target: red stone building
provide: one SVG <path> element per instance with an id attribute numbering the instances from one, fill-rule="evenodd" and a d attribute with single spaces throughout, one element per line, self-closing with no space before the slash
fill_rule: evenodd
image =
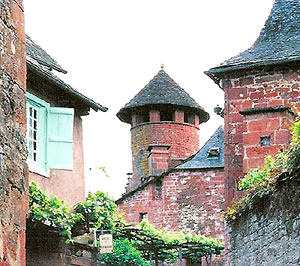
<path id="1" fill-rule="evenodd" d="M 225 207 L 229 206 L 243 194 L 237 188 L 238 180 L 251 168 L 256 167 L 262 164 L 266 155 L 273 155 L 287 146 L 290 139 L 289 129 L 300 106 L 300 70 L 299 66 L 300 56 L 300 12 L 298 0 L 276 0 L 269 17 L 257 40 L 249 49 L 226 61 L 219 66 L 209 70 L 205 73 L 216 82 L 225 93 L 224 114 L 225 121 L 224 130 L 225 166 L 224 170 L 225 180 Z M 228 239 L 226 240 L 227 247 L 231 247 Z"/>
<path id="2" fill-rule="evenodd" d="M 158 74 L 127 104 L 121 109 L 117 115 L 121 121 L 131 124 L 131 141 L 133 165 L 133 176 L 129 180 L 126 192 L 117 202 L 120 211 L 124 213 L 126 221 L 132 224 L 137 224 L 143 219 L 147 219 L 157 227 L 173 231 L 197 232 L 205 235 L 223 239 L 223 229 L 220 218 L 223 207 L 223 195 L 224 191 L 223 174 L 224 161 L 223 144 L 223 127 L 219 128 L 206 144 L 199 151 L 199 125 L 209 119 L 208 113 L 193 100 L 178 84 L 174 82 L 164 70 L 160 70 Z"/>
<path id="3" fill-rule="evenodd" d="M 31 40 L 30 37 L 26 36 L 27 60 L 27 141 L 29 155 L 27 160 L 29 168 L 29 179 L 38 183 L 41 188 L 49 195 L 55 195 L 64 200 L 71 206 L 77 202 L 85 199 L 85 191 L 84 168 L 83 153 L 82 116 L 88 115 L 91 108 L 97 111 L 99 110 L 104 112 L 108 109 L 104 107 L 83 95 L 61 80 L 54 72 L 67 73 L 57 62 L 40 47 Z"/>
<path id="4" fill-rule="evenodd" d="M 211 69 L 205 73 L 223 89 L 225 94 L 224 115 L 225 180 L 225 191 L 226 207 L 242 194 L 237 190 L 237 184 L 240 177 L 250 169 L 262 164 L 266 155 L 273 155 L 286 146 L 290 139 L 289 127 L 294 117 L 294 112 L 300 108 L 300 71 L 299 67 L 300 53 L 300 20 L 299 1 L 290 0 L 286 1 L 277 0 L 265 25 L 258 38 L 251 48 L 225 62 L 219 66 Z"/>

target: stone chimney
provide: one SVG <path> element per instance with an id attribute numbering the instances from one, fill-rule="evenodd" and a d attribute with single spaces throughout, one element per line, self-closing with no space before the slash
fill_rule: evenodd
<path id="1" fill-rule="evenodd" d="M 150 176 L 154 176 L 159 175 L 165 172 L 169 169 L 169 156 L 170 158 L 169 151 L 170 145 L 165 145 L 161 144 L 163 145 L 150 145 L 148 148 L 149 155 L 148 158 L 149 170 L 149 174 Z"/>

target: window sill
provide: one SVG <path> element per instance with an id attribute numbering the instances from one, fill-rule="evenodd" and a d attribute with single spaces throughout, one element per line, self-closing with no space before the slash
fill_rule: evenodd
<path id="1" fill-rule="evenodd" d="M 50 174 L 48 170 L 46 173 L 45 169 L 41 168 L 41 167 L 30 162 L 27 162 L 29 171 L 36 174 L 41 175 L 41 176 L 49 178 L 50 176 Z"/>

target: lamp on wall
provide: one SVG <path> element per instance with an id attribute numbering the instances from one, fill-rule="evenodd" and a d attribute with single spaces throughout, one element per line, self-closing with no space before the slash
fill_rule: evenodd
<path id="1" fill-rule="evenodd" d="M 223 113 L 224 109 L 223 109 L 218 105 L 214 108 L 214 113 L 215 113 L 223 118 L 224 118 L 224 111 Z"/>

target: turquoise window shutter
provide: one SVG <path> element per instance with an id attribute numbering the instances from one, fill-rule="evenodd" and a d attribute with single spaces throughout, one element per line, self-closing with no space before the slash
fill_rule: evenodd
<path id="1" fill-rule="evenodd" d="M 48 165 L 50 169 L 58 169 L 73 170 L 73 125 L 74 109 L 70 108 L 62 108 L 50 107 L 49 111 L 48 122 Z"/>

